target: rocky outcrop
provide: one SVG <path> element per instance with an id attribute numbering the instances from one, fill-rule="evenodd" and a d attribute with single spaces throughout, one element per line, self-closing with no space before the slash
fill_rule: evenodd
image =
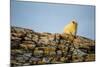
<path id="1" fill-rule="evenodd" d="M 22 28 L 16 27 L 11 27 L 11 66 L 16 66 L 33 65 L 48 64 L 65 63 L 82 62 L 95 61 L 95 41 L 92 40 L 81 36 L 77 36 L 75 37 L 71 35 L 55 33 L 56 34 L 46 33 L 47 32 L 41 33 L 35 32 L 29 29 Z"/>

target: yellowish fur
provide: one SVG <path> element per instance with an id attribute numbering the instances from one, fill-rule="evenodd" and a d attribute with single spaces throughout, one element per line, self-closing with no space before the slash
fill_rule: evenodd
<path id="1" fill-rule="evenodd" d="M 72 20 L 74 21 L 72 21 L 67 25 L 64 27 L 64 33 L 66 34 L 75 35 L 76 37 L 77 29 L 77 25 L 76 21 Z"/>

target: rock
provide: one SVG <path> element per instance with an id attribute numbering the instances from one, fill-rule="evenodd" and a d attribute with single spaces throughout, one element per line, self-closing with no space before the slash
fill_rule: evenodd
<path id="1" fill-rule="evenodd" d="M 71 35 L 62 33 L 63 34 L 55 33 L 54 34 L 45 32 L 43 33 L 36 32 L 29 29 L 17 27 L 11 27 L 11 66 L 13 67 L 20 66 L 35 65 L 46 64 L 63 63 L 81 62 L 95 61 L 95 40 L 92 40 L 81 36 L 77 36 L 75 37 Z"/>
<path id="2" fill-rule="evenodd" d="M 58 45 L 60 42 L 60 37 L 61 39 L 60 34 L 55 34 L 55 41 Z"/>
<path id="3" fill-rule="evenodd" d="M 59 55 L 57 56 L 62 55 L 62 51 L 61 50 L 57 50 L 57 55 Z"/>
<path id="4" fill-rule="evenodd" d="M 61 50 L 65 49 L 66 46 L 62 44 L 60 44 L 59 43 L 58 48 Z"/>
<path id="5" fill-rule="evenodd" d="M 24 40 L 29 41 L 33 40 L 32 39 L 28 37 L 24 37 Z"/>
<path id="6" fill-rule="evenodd" d="M 39 38 L 39 36 L 35 34 L 33 34 L 32 37 L 32 41 L 37 42 L 38 42 Z"/>
<path id="7" fill-rule="evenodd" d="M 54 41 L 55 37 L 54 38 L 55 35 L 53 33 L 52 35 L 48 35 L 48 40 L 50 41 Z"/>
<path id="8" fill-rule="evenodd" d="M 22 43 L 29 44 L 36 44 L 32 41 L 22 41 Z"/>
<path id="9" fill-rule="evenodd" d="M 35 48 L 34 53 L 33 51 L 34 55 L 34 56 L 38 57 L 42 57 L 43 55 L 43 51 L 38 49 L 39 48 Z"/>
<path id="10" fill-rule="evenodd" d="M 25 58 L 24 60 L 23 56 L 17 56 L 16 59 L 17 62 L 18 60 L 18 63 L 25 63 Z"/>
<path id="11" fill-rule="evenodd" d="M 20 47 L 27 50 L 28 49 L 34 49 L 36 45 L 35 44 L 31 44 L 23 43 L 24 44 L 20 44 Z"/>
<path id="12" fill-rule="evenodd" d="M 84 58 L 82 56 L 74 55 L 72 57 L 72 62 L 82 62 Z"/>
<path id="13" fill-rule="evenodd" d="M 56 56 L 56 52 L 54 51 L 50 51 L 49 56 Z"/>
<path id="14" fill-rule="evenodd" d="M 39 44 L 47 45 L 48 43 L 48 39 L 45 37 L 40 37 L 40 39 L 38 43 Z"/>
<path id="15" fill-rule="evenodd" d="M 85 56 L 85 61 L 87 62 L 91 61 L 95 61 L 95 54 L 87 54 L 86 58 Z"/>
<path id="16" fill-rule="evenodd" d="M 11 39 L 14 40 L 21 40 L 21 38 L 17 37 L 11 36 Z"/>
<path id="17" fill-rule="evenodd" d="M 60 60 L 61 62 L 65 62 L 66 61 L 65 57 L 61 57 Z"/>
<path id="18" fill-rule="evenodd" d="M 31 63 L 32 62 L 36 62 L 42 60 L 39 58 L 35 57 L 31 57 L 29 61 Z"/>
<path id="19" fill-rule="evenodd" d="M 90 49 L 89 45 L 90 46 L 95 46 L 95 44 L 94 40 L 89 39 L 84 37 L 79 36 L 78 35 L 76 39 L 74 39 L 74 45 L 78 48 L 83 48 Z"/>
<path id="20" fill-rule="evenodd" d="M 45 63 L 49 63 L 50 61 L 48 57 L 43 57 L 42 62 Z"/>
<path id="21" fill-rule="evenodd" d="M 23 54 L 25 52 L 23 50 L 13 49 L 15 50 L 11 50 L 11 53 L 19 54 Z"/>
<path id="22" fill-rule="evenodd" d="M 20 33 L 21 32 L 25 33 L 25 29 L 23 28 L 16 27 L 10 27 L 14 29 L 13 30 L 17 33 Z"/>
<path id="23" fill-rule="evenodd" d="M 29 66 L 30 64 L 31 63 L 27 63 L 23 64 L 23 66 Z"/>
<path id="24" fill-rule="evenodd" d="M 16 49 L 20 47 L 20 45 L 21 41 L 19 40 L 11 40 L 11 47 L 12 49 Z"/>
<path id="25" fill-rule="evenodd" d="M 30 34 L 26 34 L 26 38 L 27 37 L 31 39 L 32 38 L 32 34 L 28 33 Z"/>
<path id="26" fill-rule="evenodd" d="M 21 37 L 25 35 L 24 33 L 12 33 L 11 36 L 17 37 Z"/>
<path id="27" fill-rule="evenodd" d="M 27 53 L 23 54 L 23 56 L 30 57 L 32 56 L 32 53 Z"/>

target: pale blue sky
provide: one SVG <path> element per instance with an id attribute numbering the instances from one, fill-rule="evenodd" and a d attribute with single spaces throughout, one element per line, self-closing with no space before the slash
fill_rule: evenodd
<path id="1" fill-rule="evenodd" d="M 63 33 L 64 26 L 69 23 L 72 19 L 76 19 L 78 24 L 78 28 L 77 35 L 83 36 L 88 38 L 95 39 L 95 8 L 94 6 L 84 5 L 85 6 L 81 5 L 76 5 L 60 4 L 54 4 L 44 3 L 28 2 L 18 2 L 20 1 L 15 2 L 14 0 L 11 0 L 11 25 L 14 26 L 22 27 L 31 29 L 37 32 L 43 32 L 58 33 Z"/>

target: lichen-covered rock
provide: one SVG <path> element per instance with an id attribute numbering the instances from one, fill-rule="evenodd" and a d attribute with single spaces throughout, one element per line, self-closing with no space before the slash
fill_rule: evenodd
<path id="1" fill-rule="evenodd" d="M 61 34 L 57 33 L 53 34 L 45 32 L 44 33 L 40 33 L 32 31 L 33 30 L 17 27 L 11 27 L 11 66 L 24 66 L 31 65 L 46 64 L 63 63 L 80 62 L 96 61 L 95 60 L 95 41 L 81 36 L 77 36 L 75 37 L 71 35 L 65 34 Z"/>
<path id="2" fill-rule="evenodd" d="M 81 62 L 85 59 L 84 58 L 78 55 L 73 55 L 72 58 L 72 62 Z"/>
<path id="3" fill-rule="evenodd" d="M 40 49 L 36 48 L 35 49 L 33 52 L 34 56 L 38 57 L 42 57 L 44 52 L 42 51 L 44 50 L 38 50 Z"/>
<path id="4" fill-rule="evenodd" d="M 86 58 L 85 56 L 85 61 L 89 62 L 90 61 L 95 61 L 95 54 L 87 54 Z"/>
<path id="5" fill-rule="evenodd" d="M 27 44 L 24 43 L 19 45 L 21 46 L 20 47 L 27 50 L 28 49 L 34 49 L 36 45 L 34 44 L 29 44 L 25 43 Z"/>

